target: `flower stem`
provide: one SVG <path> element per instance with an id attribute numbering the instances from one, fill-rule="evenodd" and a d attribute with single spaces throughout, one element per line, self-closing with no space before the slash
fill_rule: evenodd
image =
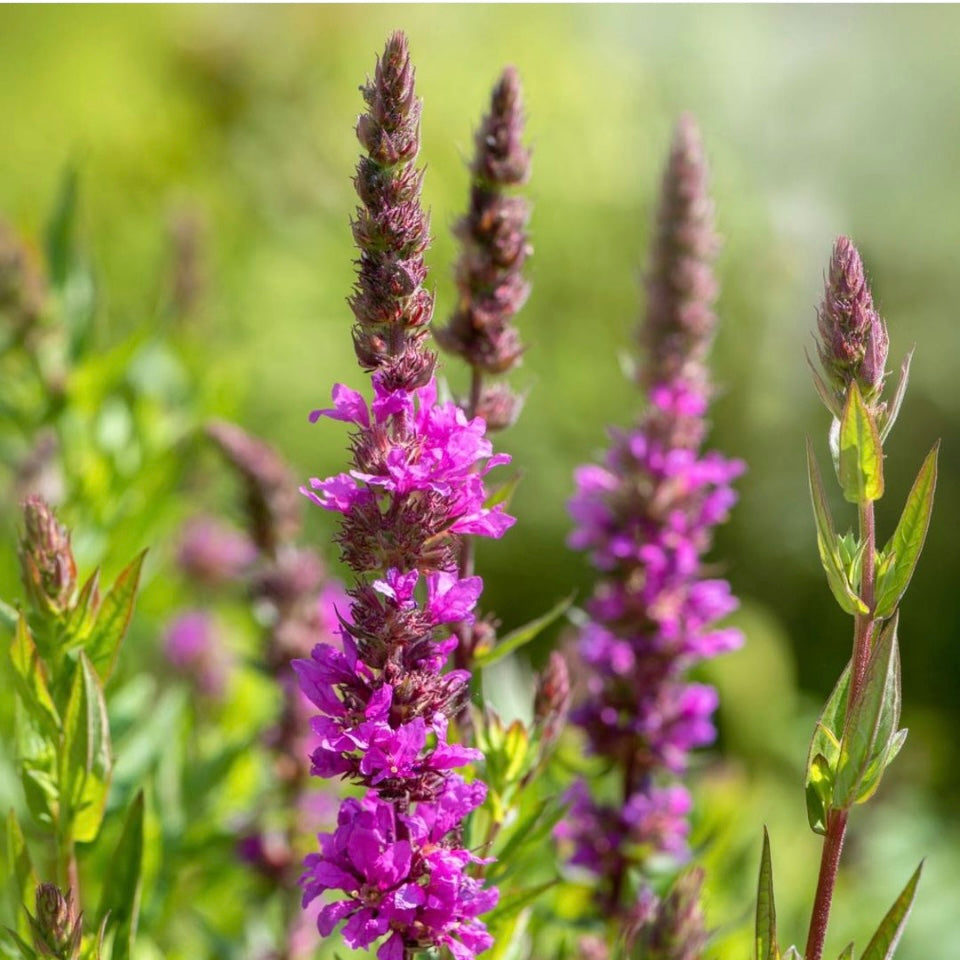
<path id="1" fill-rule="evenodd" d="M 842 739 L 847 739 L 851 733 L 849 726 L 854 704 L 861 698 L 876 622 L 873 615 L 875 600 L 875 517 L 873 501 L 860 504 L 859 512 L 861 541 L 865 542 L 860 588 L 860 596 L 870 612 L 856 615 L 850 686 Z M 848 809 L 828 811 L 825 839 L 822 852 L 820 869 L 805 953 L 805 960 L 821 960 L 836 880 L 848 819 Z"/>

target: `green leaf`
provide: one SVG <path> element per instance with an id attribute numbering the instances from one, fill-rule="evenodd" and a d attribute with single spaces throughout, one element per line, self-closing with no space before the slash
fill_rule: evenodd
<path id="1" fill-rule="evenodd" d="M 0 623 L 10 629 L 15 629 L 20 616 L 19 612 L 13 607 L 0 600 Z"/>
<path id="2" fill-rule="evenodd" d="M 492 883 L 497 884 L 515 871 L 529 853 L 533 852 L 538 858 L 542 856 L 542 844 L 549 839 L 553 829 L 563 817 L 567 809 L 567 803 L 558 797 L 548 797 L 535 805 L 532 811 L 520 818 L 512 828 L 508 837 L 502 847 L 496 851 L 496 862 L 488 866 L 486 874 Z M 482 855 L 489 855 L 488 851 Z"/>
<path id="3" fill-rule="evenodd" d="M 908 496 L 900 519 L 892 537 L 883 550 L 884 556 L 892 559 L 883 573 L 878 575 L 875 616 L 883 619 L 892 615 L 910 582 L 925 541 L 931 515 L 937 476 L 938 441 L 925 459 Z"/>
<path id="4" fill-rule="evenodd" d="M 922 861 L 882 921 L 876 932 L 862 955 L 861 960 L 891 960 L 895 951 L 910 913 L 923 866 Z"/>
<path id="5" fill-rule="evenodd" d="M 870 612 L 854 590 L 845 572 L 840 552 L 840 541 L 836 533 L 819 469 L 811 442 L 808 437 L 806 443 L 807 455 L 808 477 L 816 524 L 818 548 L 822 564 L 831 590 L 838 603 L 845 612 L 853 614 Z"/>
<path id="6" fill-rule="evenodd" d="M 885 442 L 898 416 L 907 387 L 911 362 L 914 350 L 910 349 L 902 364 L 897 386 L 894 396 L 883 418 L 883 423 L 880 429 L 880 436 L 881 442 Z"/>
<path id="7" fill-rule="evenodd" d="M 883 453 L 880 438 L 874 418 L 865 405 L 856 382 L 851 382 L 841 420 L 839 438 L 839 477 L 844 496 L 849 502 L 860 504 L 879 499 L 884 492 L 883 471 Z"/>
<path id="8" fill-rule="evenodd" d="M 60 717 L 49 690 L 46 665 L 39 655 L 24 614 L 20 614 L 10 650 L 14 683 L 21 702 L 28 715 L 39 731 L 52 741 L 56 740 L 60 732 Z"/>
<path id="9" fill-rule="evenodd" d="M 111 960 L 129 960 L 136 934 L 139 912 L 144 844 L 144 795 L 140 790 L 132 803 L 118 844 L 107 870 L 97 916 L 97 922 L 102 923 L 109 913 L 110 924 L 115 930 Z"/>
<path id="10" fill-rule="evenodd" d="M 59 288 L 65 285 L 73 260 L 74 240 L 78 195 L 79 176 L 76 167 L 69 167 L 63 174 L 56 203 L 46 231 L 46 256 L 52 285 Z"/>
<path id="11" fill-rule="evenodd" d="M 839 956 L 837 960 L 854 960 L 854 943 L 852 942 L 847 945 Z"/>
<path id="12" fill-rule="evenodd" d="M 74 674 L 64 720 L 64 739 L 61 757 L 60 790 L 63 816 L 70 825 L 70 835 L 76 842 L 89 842 L 95 839 L 102 821 L 112 769 L 112 761 L 108 715 L 102 689 L 96 672 L 85 653 L 81 652 Z"/>
<path id="13" fill-rule="evenodd" d="M 64 628 L 68 644 L 73 647 L 77 642 L 86 640 L 95 622 L 100 603 L 99 592 L 99 582 L 100 570 L 98 567 L 86 581 L 80 591 L 73 607 L 67 616 Z"/>
<path id="14" fill-rule="evenodd" d="M 490 666 L 511 653 L 531 642 L 547 627 L 561 616 L 569 608 L 573 601 L 575 594 L 570 594 L 559 602 L 546 613 L 509 633 L 491 650 L 483 652 L 477 655 L 474 662 L 476 666 L 481 668 Z"/>
<path id="15" fill-rule="evenodd" d="M 805 350 L 805 357 L 813 377 L 815 388 L 821 400 L 827 409 L 835 418 L 840 419 L 842 412 L 836 394 L 827 384 L 823 379 L 810 358 L 809 353 Z"/>
<path id="16" fill-rule="evenodd" d="M 491 509 L 498 505 L 508 506 L 521 480 L 523 475 L 522 471 L 518 471 L 504 483 L 498 486 L 488 497 L 483 505 L 485 509 Z"/>
<path id="17" fill-rule="evenodd" d="M 17 908 L 17 923 L 19 932 L 25 936 L 29 936 L 29 925 L 25 912 L 18 908 L 32 906 L 39 879 L 34 869 L 23 833 L 14 811 L 11 809 L 7 817 L 5 862 L 12 867 L 11 880 L 14 891 L 14 903 Z"/>
<path id="18" fill-rule="evenodd" d="M 764 826 L 763 847 L 758 881 L 757 904 L 755 934 L 755 960 L 780 960 L 780 954 L 777 942 L 775 900 L 774 895 L 772 866 L 768 831 Z"/>
<path id="19" fill-rule="evenodd" d="M 835 807 L 845 809 L 855 802 L 863 802 L 875 789 L 884 768 L 884 762 L 896 740 L 901 704 L 900 667 L 897 631 L 898 616 L 895 615 L 874 643 L 865 673 L 862 692 L 857 700 L 849 709 L 846 738 L 842 741 L 834 788 L 833 801 Z"/>
<path id="20" fill-rule="evenodd" d="M 20 960 L 38 960 L 38 955 L 30 945 L 14 930 L 6 925 L 4 929 L 19 951 L 19 956 Z"/>
<path id="21" fill-rule="evenodd" d="M 532 904 L 545 892 L 560 882 L 558 877 L 545 882 L 513 892 L 501 900 L 497 907 L 487 916 L 487 922 L 492 926 L 497 925 Z"/>
<path id="22" fill-rule="evenodd" d="M 826 835 L 827 814 L 829 810 L 834 778 L 832 769 L 827 759 L 821 754 L 817 754 L 807 768 L 806 791 L 806 804 L 809 824 L 813 831 L 821 835 Z"/>
<path id="23" fill-rule="evenodd" d="M 145 549 L 122 571 L 104 600 L 85 646 L 87 655 L 105 685 L 113 671 L 120 646 L 128 628 L 134 605 L 142 566 L 146 553 Z"/>
<path id="24" fill-rule="evenodd" d="M 826 814 L 830 807 L 836 768 L 840 753 L 840 741 L 843 731 L 849 693 L 850 667 L 848 663 L 830 695 L 818 719 L 808 751 L 806 766 L 806 799 L 809 825 L 814 832 L 823 835 L 826 829 Z"/>

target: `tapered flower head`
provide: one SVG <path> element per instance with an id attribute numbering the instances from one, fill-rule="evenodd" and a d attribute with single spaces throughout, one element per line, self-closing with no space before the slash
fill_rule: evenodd
<path id="1" fill-rule="evenodd" d="M 76 590 L 77 570 L 71 547 L 69 531 L 58 522 L 52 508 L 39 496 L 30 496 L 23 503 L 25 529 L 20 541 L 21 572 L 27 592 L 41 610 L 61 614 L 67 610 Z"/>
<path id="2" fill-rule="evenodd" d="M 428 383 L 437 358 L 424 345 L 433 311 L 433 297 L 424 286 L 426 271 L 423 255 L 429 243 L 429 220 L 420 203 L 422 173 L 414 167 L 420 144 L 420 103 L 413 88 L 415 75 L 404 34 L 397 32 L 388 39 L 382 57 L 378 60 L 373 80 L 361 88 L 368 110 L 357 120 L 357 137 L 367 153 L 359 161 L 354 182 L 361 203 L 352 222 L 354 237 L 360 252 L 356 285 L 350 304 L 355 315 L 354 341 L 357 358 L 364 369 L 381 372 L 382 381 L 392 389 L 414 389 Z"/>
<path id="3" fill-rule="evenodd" d="M 58 960 L 76 960 L 80 952 L 82 933 L 82 919 L 72 902 L 72 890 L 64 895 L 56 885 L 42 882 L 36 889 L 36 917 L 29 917 L 35 947 L 41 956 L 52 957 Z"/>
<path id="4" fill-rule="evenodd" d="M 859 252 L 847 237 L 841 235 L 834 244 L 823 300 L 818 312 L 818 351 L 821 362 L 831 384 L 835 388 L 841 408 L 850 383 L 855 381 L 868 404 L 876 404 L 885 380 L 889 341 L 886 324 L 875 308 Z"/>

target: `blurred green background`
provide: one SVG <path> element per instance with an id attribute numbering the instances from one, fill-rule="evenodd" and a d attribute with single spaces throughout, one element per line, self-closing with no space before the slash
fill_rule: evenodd
<path id="1" fill-rule="evenodd" d="M 876 299 L 891 328 L 891 367 L 916 343 L 911 389 L 888 447 L 887 498 L 879 505 L 880 530 L 890 532 L 923 455 L 938 437 L 944 438 L 934 526 L 901 619 L 907 746 L 870 809 L 854 819 L 832 941 L 866 936 L 922 855 L 930 859 L 901 960 L 949 956 L 960 873 L 957 795 L 960 787 L 960 601 L 954 533 L 960 520 L 959 272 L 960 10 L 949 7 L 332 6 L 328 7 L 7 7 L 0 10 L 0 214 L 28 235 L 39 236 L 65 165 L 79 167 L 84 240 L 107 303 L 97 320 L 106 343 L 152 318 L 169 289 L 176 232 L 198 242 L 200 298 L 193 313 L 195 362 L 210 412 L 231 415 L 281 448 L 305 478 L 343 469 L 344 434 L 334 425 L 310 427 L 305 414 L 326 401 L 333 380 L 361 385 L 349 338 L 351 174 L 357 151 L 351 127 L 361 105 L 358 89 L 390 29 L 408 31 L 423 103 L 423 155 L 435 240 L 428 257 L 441 319 L 452 304 L 453 224 L 465 203 L 472 133 L 500 67 L 512 61 L 523 75 L 534 156 L 532 295 L 519 320 L 529 349 L 514 385 L 530 392 L 523 417 L 501 442 L 525 477 L 513 504 L 520 522 L 504 541 L 479 547 L 487 601 L 508 626 L 525 621 L 591 577 L 582 558 L 563 551 L 572 468 L 602 450 L 605 425 L 630 422 L 639 400 L 620 370 L 641 305 L 639 282 L 660 171 L 676 114 L 690 109 L 700 122 L 711 161 L 722 252 L 713 444 L 749 462 L 734 520 L 719 536 L 716 554 L 741 598 L 747 648 L 708 670 L 722 692 L 723 762 L 703 765 L 701 835 L 714 837 L 710 920 L 730 935 L 716 955 L 737 957 L 759 849 L 761 822 L 770 824 L 785 939 L 802 940 L 819 848 L 803 812 L 802 761 L 815 713 L 848 655 L 850 626 L 833 604 L 818 564 L 804 471 L 803 436 L 812 435 L 826 465 L 826 414 L 817 402 L 804 360 L 832 239 L 849 232 L 864 255 Z M 333 521 L 316 509 L 309 517 L 316 543 L 328 543 Z M 450 362 L 444 373 L 457 388 L 463 373 Z"/>

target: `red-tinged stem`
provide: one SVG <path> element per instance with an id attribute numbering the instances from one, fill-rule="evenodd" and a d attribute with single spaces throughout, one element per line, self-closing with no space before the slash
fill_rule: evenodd
<path id="1" fill-rule="evenodd" d="M 850 736 L 849 726 L 854 704 L 861 698 L 876 622 L 872 614 L 875 604 L 875 516 L 873 502 L 869 501 L 860 505 L 860 534 L 865 543 L 860 589 L 860 596 L 870 612 L 856 615 L 850 686 L 843 733 L 843 740 Z M 848 818 L 848 809 L 828 811 L 826 831 L 817 886 L 808 935 L 804 960 L 821 960 Z"/>

